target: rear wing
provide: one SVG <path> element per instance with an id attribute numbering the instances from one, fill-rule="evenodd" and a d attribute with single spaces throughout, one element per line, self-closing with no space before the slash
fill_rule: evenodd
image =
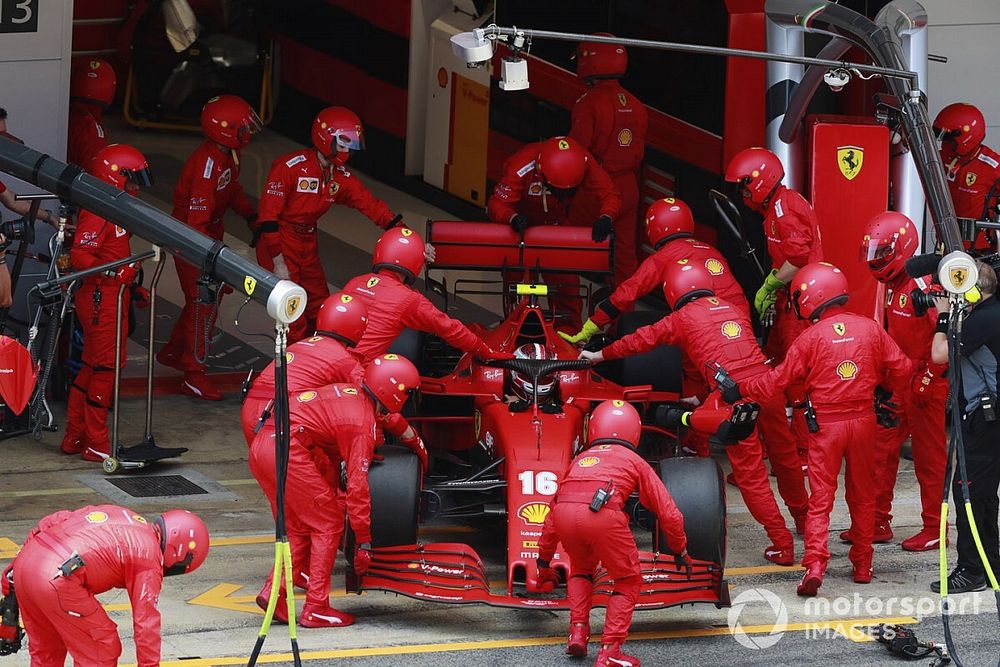
<path id="1" fill-rule="evenodd" d="M 612 237 L 601 243 L 592 241 L 590 227 L 544 226 L 531 227 L 519 235 L 509 225 L 489 222 L 439 221 L 427 220 L 425 240 L 434 246 L 436 253 L 435 261 L 428 265 L 428 269 L 521 271 L 525 270 L 570 273 L 612 274 L 614 270 Z"/>

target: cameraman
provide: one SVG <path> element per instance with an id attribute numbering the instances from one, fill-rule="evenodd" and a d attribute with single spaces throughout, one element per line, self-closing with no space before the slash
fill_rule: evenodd
<path id="1" fill-rule="evenodd" d="M 1000 571 L 1000 554 L 998 550 L 998 487 L 1000 483 L 1000 423 L 997 419 L 998 360 L 1000 356 L 1000 304 L 995 297 L 997 286 L 996 273 L 990 265 L 978 261 L 979 277 L 976 285 L 982 297 L 964 317 L 961 334 L 961 392 L 959 396 L 970 499 L 974 516 L 986 555 L 994 572 Z M 956 514 L 958 564 L 948 577 L 948 592 L 953 593 L 980 591 L 986 587 L 985 570 L 979 556 L 964 508 L 959 508 Z M 931 360 L 936 363 L 948 363 L 949 343 L 947 335 L 949 302 L 944 298 L 938 298 L 935 303 L 940 313 L 931 351 Z M 960 472 L 956 471 L 953 484 L 953 494 L 957 505 L 961 492 Z M 930 589 L 939 593 L 939 582 L 933 582 Z"/>

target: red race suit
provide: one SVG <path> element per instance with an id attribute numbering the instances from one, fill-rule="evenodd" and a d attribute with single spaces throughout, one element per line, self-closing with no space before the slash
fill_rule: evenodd
<path id="1" fill-rule="evenodd" d="M 289 408 L 291 430 L 285 502 L 287 529 L 292 558 L 293 571 L 298 572 L 308 562 L 307 605 L 327 607 L 330 587 L 330 575 L 344 529 L 345 510 L 359 545 L 371 541 L 368 475 L 376 440 L 376 417 L 372 401 L 360 386 L 352 384 L 333 384 L 319 389 L 298 393 L 290 397 Z M 249 463 L 251 471 L 275 510 L 276 495 L 274 427 L 258 432 L 251 445 Z M 316 462 L 319 457 L 329 457 L 333 469 L 339 472 L 341 461 L 346 463 L 347 488 L 346 493 L 330 482 Z"/>
<path id="2" fill-rule="evenodd" d="M 232 150 L 223 148 L 211 141 L 204 141 L 185 163 L 174 191 L 172 216 L 214 239 L 221 241 L 225 232 L 223 218 L 227 209 L 232 209 L 243 218 L 252 219 L 256 214 L 253 205 L 239 182 L 239 164 Z M 205 339 L 213 329 L 218 311 L 217 304 L 197 304 L 199 296 L 197 281 L 202 274 L 201 268 L 175 258 L 175 266 L 186 303 L 172 330 L 169 341 L 160 352 L 161 356 L 174 359 L 176 367 L 188 372 L 204 372 L 207 353 Z"/>
<path id="3" fill-rule="evenodd" d="M 617 79 L 597 80 L 575 104 L 572 111 L 572 125 L 569 135 L 589 151 L 610 177 L 621 200 L 619 213 L 615 220 L 615 281 L 618 285 L 635 272 L 637 264 L 637 209 L 639 200 L 638 172 L 643 158 L 648 122 L 647 111 L 644 104 L 622 87 Z"/>
<path id="4" fill-rule="evenodd" d="M 792 383 L 801 382 L 814 407 L 820 430 L 808 434 L 808 472 L 811 492 L 805 529 L 805 554 L 802 565 L 819 564 L 824 571 L 829 558 L 828 541 L 829 522 L 842 464 L 846 457 L 846 497 L 854 529 L 850 558 L 856 569 L 871 569 L 872 543 L 875 520 L 875 467 L 878 454 L 872 447 L 875 438 L 874 389 L 879 384 L 893 392 L 909 383 L 912 364 L 886 332 L 872 319 L 850 313 L 837 305 L 826 308 L 820 319 L 795 340 L 780 365 L 767 373 L 740 383 L 740 393 L 752 400 L 767 400 L 779 394 Z"/>
<path id="5" fill-rule="evenodd" d="M 125 367 L 128 324 L 127 305 L 131 297 L 131 290 L 127 285 L 118 303 L 119 280 L 115 277 L 101 274 L 84 278 L 74 296 L 75 312 L 83 330 L 82 367 L 70 388 L 63 450 L 70 454 L 88 448 L 103 454 L 111 454 L 107 418 L 113 399 L 115 365 Z M 130 233 L 125 229 L 84 209 L 79 216 L 70 256 L 73 269 L 82 270 L 131 256 Z M 116 316 L 121 307 L 121 354 L 115 360 Z M 94 453 L 89 458 L 100 460 Z"/>
<path id="6" fill-rule="evenodd" d="M 356 209 L 383 229 L 387 229 L 396 217 L 384 202 L 374 197 L 358 177 L 343 166 L 331 165 L 324 169 L 314 149 L 304 149 L 280 157 L 273 162 L 259 204 L 259 219 L 262 223 L 277 221 L 278 232 L 265 233 L 258 245 L 258 261 L 265 269 L 274 270 L 273 257 L 282 255 L 289 272 L 290 279 L 304 287 L 307 293 L 306 315 L 290 325 L 289 340 L 299 341 L 315 330 L 316 316 L 329 291 L 318 248 L 317 222 L 335 203 Z"/>
<path id="7" fill-rule="evenodd" d="M 108 145 L 107 133 L 102 123 L 102 111 L 99 106 L 73 100 L 70 105 L 68 128 L 67 162 L 89 169 L 93 157 L 102 149 Z"/>
<path id="8" fill-rule="evenodd" d="M 1000 204 L 1000 154 L 982 144 L 976 152 L 968 156 L 958 156 L 945 149 L 941 153 L 950 192 L 957 216 L 977 220 L 996 220 L 998 208 Z M 984 234 L 977 232 L 975 248 L 996 248 L 996 233 L 991 231 Z"/>
<path id="9" fill-rule="evenodd" d="M 570 574 L 566 584 L 570 606 L 570 622 L 589 624 L 593 578 L 598 563 L 602 564 L 614 581 L 613 590 L 608 602 L 602 642 L 606 644 L 625 642 L 642 580 L 638 552 L 623 506 L 630 494 L 638 488 L 640 502 L 655 513 L 670 549 L 676 554 L 682 554 L 687 546 L 682 515 L 652 467 L 629 446 L 616 444 L 599 444 L 585 450 L 573 459 L 558 486 L 539 539 L 539 560 L 551 561 L 559 541 L 570 558 Z M 605 506 L 596 513 L 588 509 L 596 491 L 609 482 L 613 483 L 615 491 Z"/>
<path id="10" fill-rule="evenodd" d="M 163 557 L 155 530 L 142 516 L 127 508 L 111 505 L 98 505 L 71 511 L 62 510 L 43 518 L 29 536 L 13 563 L 15 585 L 32 665 L 36 667 L 63 667 L 68 650 L 76 665 L 91 667 L 116 667 L 122 648 L 116 627 L 95 596 L 115 588 L 126 588 L 130 604 L 138 667 L 157 667 L 160 663 L 161 640 L 160 633 L 161 621 L 157 606 L 163 578 Z M 58 568 L 76 553 L 85 564 L 67 576 L 62 575 Z"/>
<path id="11" fill-rule="evenodd" d="M 437 335 L 451 345 L 463 351 L 483 355 L 488 352 L 488 346 L 464 324 L 448 316 L 434 305 L 424 296 L 403 283 L 399 274 L 391 270 L 383 270 L 378 273 L 364 274 L 351 279 L 344 287 L 342 291 L 361 300 L 367 308 L 368 318 L 365 333 L 354 349 L 354 353 L 366 364 L 387 351 L 394 340 L 407 327 Z"/>
<path id="12" fill-rule="evenodd" d="M 601 350 L 605 360 L 612 360 L 648 351 L 661 344 L 673 344 L 681 347 L 699 373 L 703 383 L 715 388 L 714 371 L 708 366 L 719 364 L 737 381 L 767 373 L 766 359 L 757 344 L 750 321 L 745 312 L 716 297 L 702 297 L 694 300 L 655 323 L 622 338 Z M 738 444 L 726 447 L 736 481 L 751 514 L 766 530 L 775 548 L 792 550 L 792 537 L 777 506 L 764 465 L 760 439 L 756 432 Z M 778 483 L 779 492 L 793 516 L 801 517 L 806 510 L 808 501 L 794 439 L 789 431 L 783 399 L 760 401 L 761 410 L 757 425 Z"/>
<path id="13" fill-rule="evenodd" d="M 530 226 L 543 225 L 589 226 L 594 223 L 593 211 L 574 212 L 574 205 L 581 194 L 587 194 L 599 201 L 596 216 L 606 215 L 615 220 L 620 211 L 621 201 L 614 183 L 592 156 L 588 155 L 586 172 L 577 194 L 571 197 L 560 198 L 550 190 L 541 174 L 535 168 L 541 142 L 526 145 L 505 161 L 501 180 L 497 183 L 487 205 L 487 214 L 491 221 L 508 224 L 518 214 L 526 216 Z M 543 277 L 562 297 L 553 297 L 553 308 L 567 312 L 571 315 L 566 325 L 576 331 L 581 323 L 582 301 L 579 296 L 579 275 L 551 273 Z"/>

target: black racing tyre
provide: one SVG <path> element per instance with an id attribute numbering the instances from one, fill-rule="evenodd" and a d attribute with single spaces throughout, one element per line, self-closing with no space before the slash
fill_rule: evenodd
<path id="1" fill-rule="evenodd" d="M 681 384 L 682 366 L 680 349 L 674 346 L 662 345 L 646 353 L 627 357 L 620 360 L 618 370 L 620 383 L 627 386 L 638 385 L 652 385 L 653 390 L 681 393 Z M 656 311 L 639 311 L 622 314 L 617 324 L 617 339 L 629 334 L 640 328 L 654 323 L 663 317 L 664 313 Z"/>
<path id="2" fill-rule="evenodd" d="M 425 333 L 413 329 L 405 328 L 397 337 L 390 346 L 388 350 L 389 353 L 394 353 L 407 359 L 412 362 L 419 372 L 423 372 L 422 363 L 422 354 L 424 343 Z"/>
<path id="3" fill-rule="evenodd" d="M 417 537 L 420 485 L 420 466 L 418 457 L 409 449 L 403 446 L 385 445 L 376 450 L 378 454 L 384 456 L 384 460 L 372 463 L 368 475 L 371 498 L 371 518 L 372 546 L 385 547 L 415 544 Z"/>
<path id="4" fill-rule="evenodd" d="M 689 553 L 694 558 L 716 563 L 724 568 L 726 555 L 726 508 L 725 485 L 721 468 L 712 458 L 681 457 L 661 460 L 659 464 L 660 477 L 684 518 Z M 661 531 L 660 543 L 666 552 L 666 543 Z"/>

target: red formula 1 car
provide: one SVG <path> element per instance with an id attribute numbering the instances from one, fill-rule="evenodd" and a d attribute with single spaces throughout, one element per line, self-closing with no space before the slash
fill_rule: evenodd
<path id="1" fill-rule="evenodd" d="M 407 418 L 421 429 L 434 462 L 421 484 L 416 458 L 402 448 L 382 447 L 386 459 L 370 469 L 374 558 L 369 572 L 361 578 L 348 571 L 348 590 L 381 590 L 444 603 L 482 603 L 507 607 L 567 609 L 564 587 L 546 595 L 534 589 L 538 539 L 561 473 L 586 443 L 588 413 L 596 400 L 627 399 L 648 416 L 655 406 L 677 401 L 677 391 L 658 391 L 649 385 L 626 385 L 609 379 L 577 357 L 579 352 L 556 334 L 551 314 L 542 308 L 544 284 L 504 285 L 505 316 L 498 326 L 477 331 L 496 350 L 512 352 L 525 343 L 538 343 L 549 351 L 549 358 L 482 362 L 465 355 L 443 377 L 423 377 L 415 413 Z M 676 567 L 671 554 L 656 551 L 659 540 L 653 535 L 653 551 L 640 551 L 644 583 L 638 609 L 656 609 L 700 601 L 728 607 L 730 594 L 723 576 L 726 552 L 725 488 L 718 465 L 712 459 L 664 458 L 658 462 L 661 478 L 683 514 L 694 566 L 690 576 Z M 427 239 L 438 251 L 434 268 L 491 269 L 532 279 L 534 270 L 598 274 L 611 272 L 608 244 L 593 244 L 589 229 L 541 227 L 526 230 L 523 238 L 506 226 L 487 223 L 434 222 L 428 225 Z M 449 519 L 482 525 L 506 519 L 506 573 L 504 590 L 494 590 L 482 560 L 470 546 L 460 543 L 419 543 L 416 535 L 419 518 Z M 556 377 L 556 390 L 541 400 L 535 391 L 530 400 L 513 400 L 510 382 L 514 372 L 537 388 L 541 377 Z M 595 578 L 595 605 L 604 605 L 611 590 L 608 575 L 602 569 Z M 649 423 L 643 427 L 652 439 L 672 438 L 671 432 Z M 560 550 L 552 564 L 568 575 L 568 556 Z M 674 356 L 673 366 L 660 371 L 679 375 L 679 364 Z M 633 516 L 641 518 L 642 509 L 633 507 Z"/>

